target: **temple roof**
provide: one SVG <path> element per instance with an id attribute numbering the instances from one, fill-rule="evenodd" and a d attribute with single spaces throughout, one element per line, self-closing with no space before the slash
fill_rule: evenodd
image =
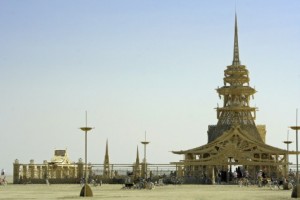
<path id="1" fill-rule="evenodd" d="M 244 147 L 245 149 L 250 148 L 257 148 L 262 150 L 263 152 L 268 153 L 274 153 L 283 154 L 287 153 L 287 150 L 282 149 L 268 145 L 262 142 L 263 141 L 258 141 L 250 135 L 248 134 L 238 126 L 236 126 L 225 132 L 220 137 L 213 141 L 205 145 L 190 149 L 186 150 L 176 151 L 171 151 L 175 154 L 186 154 L 190 153 L 195 154 L 200 154 L 205 153 L 214 148 L 218 146 L 224 146 L 222 145 L 229 142 L 227 141 L 231 141 L 233 145 L 234 144 L 238 146 L 236 146 L 238 149 L 239 144 L 237 143 L 241 141 L 234 141 L 235 138 L 247 142 L 247 147 Z M 291 154 L 295 154 L 297 152 L 292 151 L 288 152 Z"/>

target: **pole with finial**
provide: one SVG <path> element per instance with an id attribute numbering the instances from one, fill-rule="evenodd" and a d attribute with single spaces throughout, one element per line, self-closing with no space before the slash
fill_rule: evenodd
<path id="1" fill-rule="evenodd" d="M 144 145 L 144 175 L 145 181 L 147 178 L 147 171 L 146 156 L 146 145 L 150 143 L 150 142 L 146 140 L 146 130 L 145 133 L 145 141 L 140 142 Z"/>
<path id="2" fill-rule="evenodd" d="M 81 130 L 85 132 L 85 173 L 84 175 L 85 179 L 84 186 L 81 191 L 80 194 L 80 196 L 87 197 L 87 196 L 92 197 L 93 195 L 92 191 L 88 184 L 87 179 L 87 169 L 88 171 L 87 166 L 87 135 L 88 131 L 92 130 L 93 129 L 92 127 L 88 127 L 87 124 L 87 110 L 86 113 L 84 114 L 86 114 L 85 118 L 86 118 L 85 122 L 85 127 L 80 127 Z"/>
<path id="3" fill-rule="evenodd" d="M 287 174 L 285 175 L 288 175 L 289 163 L 289 145 L 293 142 L 289 140 L 289 129 L 287 132 L 287 140 L 286 141 L 282 141 L 287 145 L 287 149 L 286 164 L 286 169 L 287 167 L 286 172 Z"/>

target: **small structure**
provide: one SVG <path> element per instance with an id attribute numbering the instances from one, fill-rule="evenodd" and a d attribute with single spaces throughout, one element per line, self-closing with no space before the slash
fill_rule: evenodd
<path id="1" fill-rule="evenodd" d="M 111 173 L 109 160 L 108 145 L 108 139 L 106 142 L 105 155 L 104 162 L 103 166 L 104 165 L 103 173 L 103 177 L 106 178 L 111 178 Z"/>
<path id="2" fill-rule="evenodd" d="M 139 151 L 137 146 L 136 161 L 133 166 L 133 175 L 135 180 L 139 179 L 141 176 L 141 168 L 140 164 L 141 166 L 139 159 Z"/>
<path id="3" fill-rule="evenodd" d="M 78 163 L 72 162 L 69 158 L 67 150 L 55 150 L 53 156 L 50 161 L 44 160 L 43 164 L 35 164 L 34 160 L 32 159 L 29 164 L 21 164 L 17 158 L 13 164 L 13 184 L 24 183 L 45 183 L 45 180 L 49 180 L 50 183 L 74 183 L 79 182 L 81 177 L 83 177 L 84 171 L 84 164 L 80 158 Z"/>
<path id="4" fill-rule="evenodd" d="M 56 150 L 54 151 L 54 155 L 52 158 L 50 162 L 48 162 L 48 174 L 50 171 L 51 176 L 50 177 L 58 179 L 73 177 L 74 177 L 76 171 L 75 167 L 70 167 L 73 166 L 71 160 L 70 160 L 68 155 L 67 150 Z M 49 174 L 48 176 L 46 172 L 44 175 L 45 177 L 49 177 Z"/>

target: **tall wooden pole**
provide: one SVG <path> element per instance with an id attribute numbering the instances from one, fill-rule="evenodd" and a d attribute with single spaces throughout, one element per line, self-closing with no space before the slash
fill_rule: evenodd
<path id="1" fill-rule="evenodd" d="M 145 181 L 147 178 L 147 171 L 146 156 L 146 145 L 150 143 L 149 141 L 146 141 L 146 131 L 145 134 L 145 141 L 140 142 L 144 145 L 144 175 Z"/>
<path id="2" fill-rule="evenodd" d="M 87 188 L 89 187 L 87 183 L 88 183 L 87 180 L 87 132 L 91 130 L 92 128 L 93 127 L 88 127 L 87 124 L 87 110 L 86 112 L 86 125 L 85 127 L 81 127 L 80 129 L 85 132 L 85 173 L 84 178 L 85 176 L 84 191 L 84 195 L 83 195 L 84 197 L 89 196 L 93 196 L 92 193 L 88 195 L 87 194 Z M 91 191 L 90 187 L 89 190 Z"/>

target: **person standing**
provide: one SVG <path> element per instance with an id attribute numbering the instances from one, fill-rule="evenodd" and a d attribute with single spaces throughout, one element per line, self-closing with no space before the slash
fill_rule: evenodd
<path id="1" fill-rule="evenodd" d="M 1 169 L 1 176 L 5 176 L 5 170 L 3 169 Z"/>
<path id="2" fill-rule="evenodd" d="M 222 178 L 222 174 L 220 170 L 219 169 L 217 176 L 217 183 L 220 184 L 221 184 Z"/>
<path id="3" fill-rule="evenodd" d="M 258 187 L 262 187 L 262 183 L 263 179 L 262 174 L 262 170 L 260 170 L 257 175 Z"/>

